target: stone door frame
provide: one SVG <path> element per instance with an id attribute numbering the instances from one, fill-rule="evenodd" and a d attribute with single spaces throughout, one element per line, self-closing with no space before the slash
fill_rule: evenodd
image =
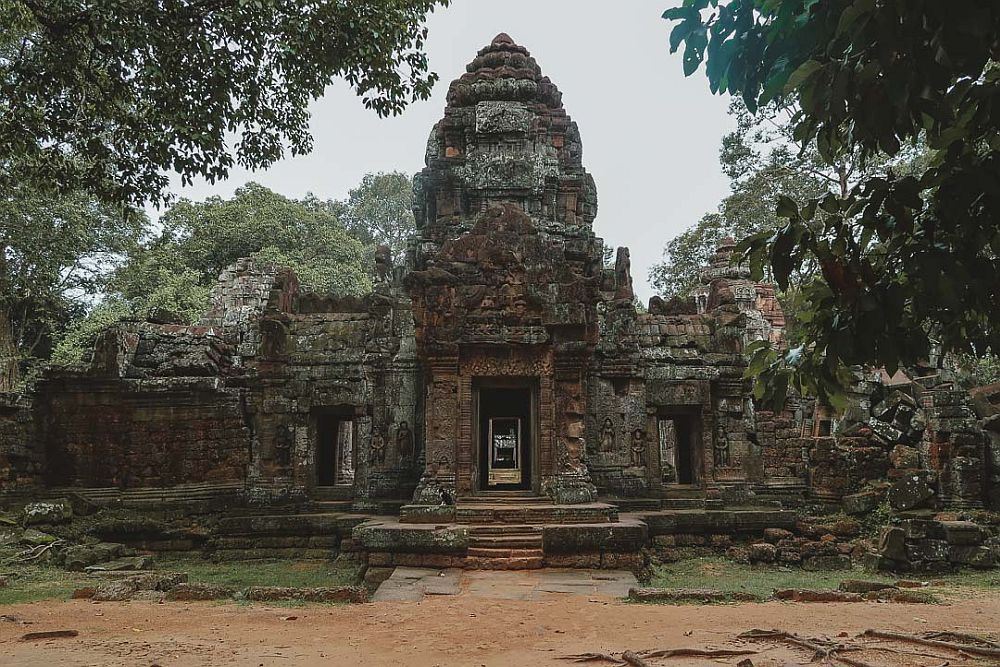
<path id="1" fill-rule="evenodd" d="M 484 389 L 527 389 L 530 393 L 530 437 L 528 463 L 529 485 L 525 492 L 540 493 L 540 445 L 541 441 L 539 411 L 541 378 L 537 376 L 474 376 L 469 378 L 471 403 L 470 443 L 463 442 L 460 446 L 470 446 L 470 457 L 459 456 L 459 461 L 471 460 L 471 468 L 467 471 L 459 470 L 460 479 L 467 474 L 471 477 L 471 496 L 508 495 L 510 491 L 484 488 L 482 480 L 482 470 L 486 463 L 482 459 L 483 445 L 481 438 L 480 391 Z M 468 491 L 460 486 L 459 491 L 462 495 Z"/>

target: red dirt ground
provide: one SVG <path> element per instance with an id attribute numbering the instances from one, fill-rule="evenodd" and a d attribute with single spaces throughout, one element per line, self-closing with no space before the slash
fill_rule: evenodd
<path id="1" fill-rule="evenodd" d="M 755 667 L 809 664 L 808 653 L 780 646 L 738 644 L 734 636 L 750 628 L 779 628 L 813 636 L 854 635 L 868 628 L 915 633 L 944 629 L 979 634 L 1000 631 L 1000 593 L 982 592 L 944 605 L 781 603 L 705 606 L 654 606 L 560 594 L 540 602 L 508 601 L 461 596 L 429 597 L 420 603 L 393 602 L 333 607 L 280 608 L 231 604 L 131 602 L 98 604 L 86 601 L 56 601 L 0 607 L 0 665 L 24 667 L 77 666 L 181 667 L 227 665 L 243 667 L 382 666 L 401 667 L 570 665 L 559 657 L 569 654 L 684 647 L 750 647 L 763 651 L 751 658 Z M 910 655 L 870 651 L 849 654 L 875 665 L 951 666 L 984 664 L 941 649 L 896 644 Z M 78 637 L 36 642 L 20 641 L 24 633 L 59 629 L 78 629 Z M 653 665 L 734 665 L 742 658 L 708 659 L 650 660 Z"/>

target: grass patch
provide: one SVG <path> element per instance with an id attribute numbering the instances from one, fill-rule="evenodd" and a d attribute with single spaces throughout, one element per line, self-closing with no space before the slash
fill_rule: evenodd
<path id="1" fill-rule="evenodd" d="M 214 563 L 204 559 L 156 559 L 156 570 L 186 572 L 190 582 L 219 585 L 242 589 L 252 586 L 275 586 L 301 588 L 331 587 L 360 584 L 360 566 L 350 563 L 322 560 L 306 560 L 231 561 L 224 563 Z M 0 606 L 35 602 L 54 599 L 68 600 L 75 589 L 99 584 L 104 578 L 79 572 L 69 572 L 55 566 L 34 565 L 8 568 L 0 571 L 0 576 L 7 580 L 7 586 L 0 588 Z"/>
<path id="2" fill-rule="evenodd" d="M 931 588 L 958 589 L 978 589 L 996 591 L 1000 590 L 1000 570 L 973 570 L 969 569 L 953 573 L 941 574 L 914 573 L 900 575 L 900 579 L 931 582 Z"/>
<path id="3" fill-rule="evenodd" d="M 82 573 L 69 572 L 57 567 L 41 565 L 34 565 L 5 569 L 0 575 L 7 580 L 7 586 L 0 588 L 0 606 L 27 603 L 53 599 L 69 599 L 74 589 L 93 584 L 93 579 Z"/>
<path id="4" fill-rule="evenodd" d="M 719 557 L 704 557 L 685 560 L 657 567 L 648 585 L 652 587 L 705 589 L 731 593 L 744 592 L 767 598 L 777 589 L 811 589 L 822 590 L 837 589 L 841 581 L 851 579 L 892 583 L 900 579 L 934 582 L 929 589 L 921 590 L 909 589 L 914 595 L 927 594 L 929 601 L 936 600 L 931 592 L 945 592 L 956 589 L 969 589 L 996 590 L 1000 583 L 1000 572 L 967 570 L 950 574 L 903 574 L 899 576 L 872 573 L 861 570 L 825 571 L 813 572 L 773 565 L 757 564 L 753 565 L 736 563 Z"/>
<path id="5" fill-rule="evenodd" d="M 360 565 L 326 560 L 274 560 L 232 561 L 220 563 L 195 559 L 158 559 L 155 564 L 158 570 L 186 572 L 190 583 L 201 583 L 241 588 L 253 586 L 271 586 L 305 588 L 345 586 L 358 584 L 360 580 Z"/>
<path id="6" fill-rule="evenodd" d="M 676 588 L 694 588 L 730 592 L 744 592 L 767 598 L 776 589 L 836 589 L 842 580 L 852 578 L 891 583 L 895 578 L 866 573 L 859 570 L 810 572 L 799 569 L 759 564 L 754 565 L 737 563 L 716 557 L 708 557 L 686 560 L 659 566 L 655 571 L 649 585 L 653 587 Z"/>

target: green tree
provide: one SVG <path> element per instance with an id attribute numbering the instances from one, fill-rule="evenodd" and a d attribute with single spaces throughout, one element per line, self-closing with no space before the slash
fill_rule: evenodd
<path id="1" fill-rule="evenodd" d="M 743 245 L 758 276 L 768 263 L 780 287 L 787 287 L 796 269 L 810 262 L 819 268 L 816 277 L 801 285 L 804 344 L 783 354 L 763 348 L 756 350 L 750 371 L 761 374 L 772 398 L 780 401 L 789 385 L 839 404 L 850 365 L 884 366 L 892 374 L 900 364 L 917 364 L 937 345 L 942 352 L 978 355 L 1000 348 L 1000 301 L 996 297 L 1000 262 L 1000 115 L 993 110 L 1000 95 L 1000 70 L 994 63 L 1000 38 L 1000 4 L 975 0 L 884 2 L 869 0 L 689 0 L 663 15 L 676 23 L 670 38 L 672 51 L 684 46 L 684 71 L 690 75 L 704 63 L 711 91 L 739 96 L 752 112 L 777 100 L 796 106 L 793 139 L 802 150 L 814 150 L 829 165 L 848 155 L 857 155 L 861 162 L 898 157 L 905 148 L 923 140 L 931 150 L 927 160 L 915 173 L 899 173 L 889 164 L 881 174 L 868 174 L 845 191 L 831 192 L 800 205 L 791 198 L 780 198 L 776 211 L 783 221 L 776 233 L 759 233 Z"/>
<path id="2" fill-rule="evenodd" d="M 147 223 L 146 217 L 136 211 L 108 209 L 82 193 L 70 193 L 57 197 L 40 194 L 26 187 L 19 187 L 0 199 L 0 392 L 13 390 L 22 377 L 22 370 L 37 360 L 46 358 L 68 322 L 81 315 L 103 288 L 108 275 L 136 245 Z"/>
<path id="3" fill-rule="evenodd" d="M 345 223 L 349 231 L 365 244 L 372 246 L 384 245 L 388 246 L 397 265 L 403 260 L 409 240 L 414 236 L 416 230 L 413 209 L 413 181 L 410 175 L 397 171 L 386 173 L 370 173 L 365 175 L 359 185 L 350 191 L 347 200 L 342 202 Z"/>
<path id="4" fill-rule="evenodd" d="M 70 366 L 80 363 L 101 331 L 114 322 L 128 318 L 145 318 L 155 314 L 168 314 L 182 322 L 196 322 L 207 310 L 209 294 L 220 273 L 240 258 L 249 257 L 295 270 L 303 289 L 346 296 L 362 294 L 370 288 L 368 249 L 346 230 L 339 217 L 342 207 L 336 202 L 324 202 L 310 196 L 302 200 L 291 200 L 253 182 L 237 190 L 232 198 L 211 197 L 202 203 L 183 199 L 173 204 L 162 216 L 158 233 L 133 249 L 107 282 L 104 299 L 65 330 L 51 358 L 54 364 Z"/>
<path id="5" fill-rule="evenodd" d="M 203 202 L 180 200 L 169 208 L 162 217 L 160 234 L 131 256 L 129 262 L 118 271 L 110 283 L 113 294 L 140 308 L 159 306 L 168 308 L 171 303 L 190 318 L 203 311 L 207 301 L 207 291 L 224 269 L 240 258 L 249 257 L 291 268 L 296 272 L 304 289 L 345 295 L 362 293 L 370 287 L 365 247 L 346 230 L 330 204 L 311 196 L 303 200 L 291 200 L 255 183 L 249 183 L 237 190 L 232 198 L 211 197 Z"/>
<path id="6" fill-rule="evenodd" d="M 186 184 L 198 176 L 213 182 L 226 177 L 234 163 L 249 168 L 265 168 L 286 154 L 303 154 L 312 150 L 308 107 L 337 79 L 346 80 L 367 106 L 381 115 L 398 114 L 411 100 L 426 99 L 437 76 L 427 71 L 425 15 L 449 0 L 183 0 L 163 3 L 150 0 L 120 0 L 116 2 L 0 0 L 0 193 L 25 183 L 41 190 L 93 192 L 102 201 L 135 205 L 163 199 L 169 171 L 179 173 Z"/>

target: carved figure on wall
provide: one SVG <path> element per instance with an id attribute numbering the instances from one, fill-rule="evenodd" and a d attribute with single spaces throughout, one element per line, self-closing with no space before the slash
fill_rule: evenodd
<path id="1" fill-rule="evenodd" d="M 375 251 L 375 283 L 387 283 L 391 282 L 393 269 L 392 262 L 392 256 L 390 248 L 386 245 L 379 245 Z"/>
<path id="2" fill-rule="evenodd" d="M 413 434 L 406 421 L 401 421 L 397 429 L 396 440 L 397 450 L 401 458 L 408 458 L 412 457 L 414 444 Z"/>
<path id="3" fill-rule="evenodd" d="M 381 466 L 385 464 L 386 452 L 386 443 L 385 438 L 381 431 L 377 431 L 372 435 L 370 454 L 370 463 L 374 466 Z"/>
<path id="4" fill-rule="evenodd" d="M 722 425 L 718 424 L 716 428 L 716 436 L 713 449 L 714 451 L 714 463 L 715 467 L 726 467 L 730 466 L 730 448 L 728 438 Z"/>
<path id="5" fill-rule="evenodd" d="M 276 430 L 274 442 L 274 460 L 277 465 L 283 467 L 288 467 L 291 463 L 292 436 L 290 430 L 285 426 L 281 426 Z"/>
<path id="6" fill-rule="evenodd" d="M 637 428 L 632 432 L 632 440 L 630 449 L 631 459 L 631 465 L 635 467 L 641 467 L 645 466 L 646 443 L 645 439 L 646 437 L 643 429 Z"/>
<path id="7" fill-rule="evenodd" d="M 615 445 L 616 435 L 612 419 L 608 417 L 604 419 L 600 437 L 600 452 L 612 452 L 616 449 Z"/>

